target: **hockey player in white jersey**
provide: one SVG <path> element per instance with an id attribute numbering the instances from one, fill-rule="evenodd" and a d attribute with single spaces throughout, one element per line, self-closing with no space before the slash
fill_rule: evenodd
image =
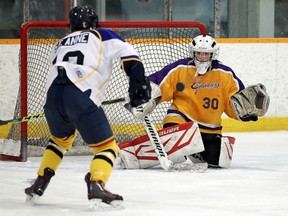
<path id="1" fill-rule="evenodd" d="M 129 81 L 129 87 L 128 91 L 130 99 L 130 106 L 135 107 L 144 103 L 148 102 L 151 97 L 151 89 L 150 84 L 144 73 L 144 68 L 138 54 L 132 46 L 114 32 L 106 29 L 101 29 L 98 21 L 98 17 L 90 7 L 84 6 L 82 7 L 76 7 L 71 10 L 69 16 L 69 26 L 71 33 L 63 38 L 53 46 L 51 54 L 51 64 L 50 71 L 47 82 L 47 98 L 44 107 L 45 114 L 51 134 L 49 144 L 44 152 L 40 167 L 37 173 L 38 177 L 32 186 L 25 189 L 28 200 L 34 200 L 43 194 L 55 172 L 60 164 L 65 153 L 70 149 L 78 131 L 88 146 L 92 148 L 94 155 L 90 165 L 90 169 L 85 178 L 87 184 L 88 194 L 92 209 L 107 205 L 117 207 L 123 201 L 123 197 L 105 190 L 105 186 L 111 173 L 114 162 L 118 153 L 115 140 L 110 126 L 101 106 L 111 75 L 112 68 L 112 61 L 118 58 L 121 62 L 122 69 L 128 77 Z"/>

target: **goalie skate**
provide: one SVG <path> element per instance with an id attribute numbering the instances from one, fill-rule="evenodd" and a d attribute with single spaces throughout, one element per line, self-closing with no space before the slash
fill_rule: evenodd
<path id="1" fill-rule="evenodd" d="M 123 197 L 119 195 L 115 194 L 112 193 L 105 189 L 104 188 L 101 182 L 93 181 L 90 180 L 91 175 L 89 172 L 85 177 L 85 181 L 87 185 L 88 192 L 89 208 L 90 211 L 104 211 L 116 209 L 122 209 L 124 208 L 123 203 Z"/>

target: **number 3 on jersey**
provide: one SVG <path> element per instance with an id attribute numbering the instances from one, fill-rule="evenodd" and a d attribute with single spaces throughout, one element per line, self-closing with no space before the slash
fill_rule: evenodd
<path id="1" fill-rule="evenodd" d="M 79 65 L 83 65 L 84 61 L 84 55 L 81 51 L 77 50 L 79 51 L 68 52 L 64 55 L 63 60 L 64 61 L 70 62 L 71 63 L 75 63 Z M 57 55 L 56 57 L 53 61 L 53 64 L 55 64 L 57 60 Z"/>

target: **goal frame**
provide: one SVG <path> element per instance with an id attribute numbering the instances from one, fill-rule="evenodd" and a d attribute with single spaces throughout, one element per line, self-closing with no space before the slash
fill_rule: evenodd
<path id="1" fill-rule="evenodd" d="M 68 22 L 64 21 L 58 21 L 52 22 L 50 21 L 46 22 L 36 21 L 32 22 L 28 22 L 23 24 L 21 28 L 20 47 L 20 68 L 21 72 L 20 89 L 20 97 L 21 95 L 20 104 L 20 117 L 24 117 L 28 115 L 28 105 L 27 107 L 28 99 L 28 61 L 27 57 L 28 55 L 27 51 L 28 45 L 28 32 L 30 28 L 68 28 Z M 207 31 L 205 25 L 199 22 L 193 22 L 187 21 L 183 22 L 179 21 L 167 22 L 157 22 L 159 21 L 147 22 L 143 21 L 139 22 L 106 22 L 100 22 L 101 29 L 102 28 L 157 28 L 198 28 L 201 34 L 207 34 Z M 20 151 L 21 149 L 19 161 L 27 161 L 28 153 L 28 146 L 27 142 L 28 130 L 27 122 L 22 122 L 20 128 L 20 140 L 21 142 Z"/>

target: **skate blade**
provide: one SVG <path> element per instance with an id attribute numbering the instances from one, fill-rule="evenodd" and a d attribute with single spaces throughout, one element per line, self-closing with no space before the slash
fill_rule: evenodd
<path id="1" fill-rule="evenodd" d="M 32 196 L 28 195 L 26 197 L 26 201 L 25 199 L 26 203 L 26 204 L 30 205 L 34 205 L 37 204 L 40 197 L 40 196 L 36 194 L 32 194 Z"/>
<path id="2" fill-rule="evenodd" d="M 109 204 L 102 202 L 102 200 L 100 199 L 92 199 L 90 200 L 89 201 L 89 210 L 92 211 L 106 211 L 117 210 L 124 209 L 123 202 L 122 200 L 115 200 L 113 201 Z"/>

